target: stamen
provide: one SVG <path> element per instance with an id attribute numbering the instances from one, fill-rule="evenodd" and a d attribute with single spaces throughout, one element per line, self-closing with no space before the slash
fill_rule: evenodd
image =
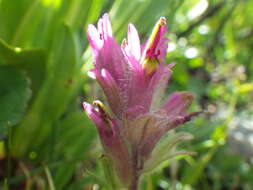
<path id="1" fill-rule="evenodd" d="M 121 44 L 121 47 L 124 48 L 127 46 L 127 40 L 124 38 Z"/>
<path id="2" fill-rule="evenodd" d="M 167 23 L 166 22 L 166 18 L 164 17 L 160 17 L 159 22 L 161 26 L 165 26 Z"/>
<path id="3" fill-rule="evenodd" d="M 110 124 L 111 124 L 111 121 L 112 119 L 109 114 L 106 110 L 105 106 L 104 105 L 101 101 L 97 100 L 96 99 L 93 103 L 94 107 L 95 105 L 97 110 L 101 115 L 101 116 L 107 124 L 105 125 L 106 127 L 106 131 L 112 132 L 113 130 Z"/>
<path id="4" fill-rule="evenodd" d="M 105 107 L 101 101 L 97 100 L 96 99 L 93 103 L 94 107 L 95 105 L 98 110 L 102 115 L 103 116 L 107 116 L 106 109 L 105 111 Z"/>

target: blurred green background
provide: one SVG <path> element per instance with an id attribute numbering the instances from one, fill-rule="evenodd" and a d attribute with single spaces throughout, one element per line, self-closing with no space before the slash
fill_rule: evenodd
<path id="1" fill-rule="evenodd" d="M 0 189 L 9 190 L 49 190 L 108 189 L 100 163 L 101 149 L 94 126 L 83 112 L 81 105 L 83 100 L 90 102 L 95 99 L 102 99 L 101 91 L 96 83 L 87 77 L 87 72 L 92 66 L 92 59 L 86 36 L 87 25 L 95 22 L 103 13 L 109 12 L 115 36 L 120 43 L 126 34 L 128 22 L 132 22 L 138 29 L 142 42 L 147 38 L 158 18 L 162 16 L 166 16 L 169 29 L 168 36 L 170 40 L 166 63 L 177 62 L 167 93 L 177 90 L 187 90 L 197 94 L 192 110 L 204 109 L 207 113 L 178 129 L 192 133 L 196 138 L 181 147 L 186 150 L 196 152 L 196 156 L 186 156 L 182 160 L 171 163 L 166 162 L 152 174 L 146 175 L 141 189 L 154 190 L 174 189 L 179 190 L 252 190 L 253 186 L 253 28 L 253 0 L 247 0 L 83 0 L 0 0 Z"/>

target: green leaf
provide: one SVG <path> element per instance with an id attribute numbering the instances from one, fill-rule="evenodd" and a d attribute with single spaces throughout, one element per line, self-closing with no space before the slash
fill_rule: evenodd
<path id="1" fill-rule="evenodd" d="M 102 155 L 100 159 L 100 161 L 102 165 L 104 173 L 104 177 L 107 181 L 108 187 L 110 187 L 110 189 L 120 189 L 120 185 L 121 187 L 119 180 L 116 175 L 115 170 L 113 167 L 113 163 L 111 159 L 108 157 L 104 155 Z"/>
<path id="2" fill-rule="evenodd" d="M 55 37 L 54 45 L 52 51 L 49 62 L 48 73 L 47 77 L 39 94 L 25 118 L 21 125 L 17 129 L 13 138 L 14 139 L 13 146 L 13 153 L 18 156 L 22 156 L 29 151 L 32 147 L 38 150 L 40 150 L 39 146 L 46 140 L 48 135 L 54 126 L 52 126 L 60 117 L 64 112 L 70 100 L 73 87 L 73 83 L 75 82 L 76 62 L 76 54 L 75 45 L 72 33 L 68 26 L 62 26 Z M 46 156 L 45 154 L 40 156 Z"/>
<path id="3" fill-rule="evenodd" d="M 186 85 L 189 80 L 189 74 L 188 74 L 186 65 L 180 60 L 178 62 L 173 69 L 173 80 L 177 82 L 181 85 Z"/>
<path id="4" fill-rule="evenodd" d="M 73 183 L 71 183 L 70 187 L 67 189 L 71 190 L 74 190 L 83 189 L 86 184 L 89 184 L 94 183 L 94 179 L 91 177 L 87 177 L 83 178 L 79 179 L 81 180 L 77 180 Z"/>
<path id="5" fill-rule="evenodd" d="M 22 118 L 24 114 L 27 107 L 28 102 L 31 96 L 31 92 L 29 82 L 27 78 L 24 73 L 17 70 L 9 66 L 0 66 L 0 103 L 1 107 L 0 112 L 0 139 L 4 134 L 8 133 L 6 131 L 7 126 L 12 126 L 17 124 Z"/>
<path id="6" fill-rule="evenodd" d="M 211 149 L 210 148 L 209 152 L 208 152 L 201 157 L 192 164 L 192 166 L 188 167 L 185 172 L 181 180 L 182 183 L 185 184 L 192 185 L 196 184 L 203 173 L 204 170 L 207 165 L 212 158 L 216 151 L 217 147 L 215 147 Z"/>
<path id="7" fill-rule="evenodd" d="M 12 1 L 6 0 L 1 0 L 0 3 L 0 34 L 2 39 L 3 37 L 6 41 L 11 42 L 9 41 L 13 38 L 12 37 L 17 30 L 17 26 L 19 25 L 20 21 L 23 17 L 25 13 L 31 4 L 31 1 L 27 0 Z"/>
<path id="8" fill-rule="evenodd" d="M 59 122 L 57 126 L 58 131 L 58 135 L 56 147 L 52 154 L 57 152 L 57 157 L 63 157 L 69 159 L 77 158 L 80 159 L 85 159 L 88 155 L 88 149 L 93 141 L 96 135 L 96 130 L 89 119 L 84 112 L 78 111 L 68 115 L 67 117 Z M 63 188 L 71 178 L 74 172 L 76 167 L 76 163 L 65 165 L 58 168 L 55 173 L 54 179 L 57 189 L 63 189 Z"/>
<path id="9" fill-rule="evenodd" d="M 41 5 L 41 0 L 35 0 L 27 4 L 28 6 L 27 10 L 24 12 L 19 22 L 14 31 L 12 41 L 12 45 L 20 46 L 21 47 L 25 47 L 29 46 L 31 41 L 34 34 L 34 31 L 39 27 L 41 23 L 40 21 L 44 18 L 43 16 L 44 12 L 45 14 L 46 8 Z M 41 35 L 41 33 L 36 33 L 37 37 Z M 49 9 L 48 9 L 46 10 L 51 10 Z"/>
<path id="10" fill-rule="evenodd" d="M 5 43 L 4 41 L 0 39 L 0 64 L 4 64 L 11 65 L 14 67 L 25 71 L 30 78 L 31 80 L 31 86 L 33 93 L 33 97 L 36 96 L 45 78 L 46 66 L 46 61 L 47 57 L 44 51 L 39 49 L 24 49 L 12 47 Z"/>

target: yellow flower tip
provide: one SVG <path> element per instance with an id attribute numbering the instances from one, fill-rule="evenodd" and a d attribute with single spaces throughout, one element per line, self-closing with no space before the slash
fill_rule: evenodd
<path id="1" fill-rule="evenodd" d="M 125 38 L 122 40 L 121 47 L 124 48 L 127 46 L 127 40 Z"/>
<path id="2" fill-rule="evenodd" d="M 93 101 L 93 104 L 98 112 L 100 112 L 105 120 L 110 119 L 111 119 L 110 115 L 106 108 L 102 102 L 98 100 L 94 100 L 96 101 Z"/>
<path id="3" fill-rule="evenodd" d="M 110 125 L 110 123 L 112 119 L 106 109 L 104 105 L 101 101 L 97 100 L 95 100 L 94 102 L 93 100 L 93 104 L 96 108 L 94 109 L 98 109 L 97 110 L 101 115 L 101 116 L 103 119 L 107 124 L 105 126 L 107 131 L 110 132 L 112 131 L 112 129 Z"/>
<path id="4" fill-rule="evenodd" d="M 99 106 L 104 107 L 104 105 L 100 100 L 97 100 L 93 101 L 93 103 L 94 106 Z"/>
<path id="5" fill-rule="evenodd" d="M 167 23 L 166 22 L 166 18 L 164 17 L 160 17 L 159 22 L 159 23 L 161 26 L 165 26 Z"/>
<path id="6" fill-rule="evenodd" d="M 96 107 L 97 111 L 101 113 L 106 115 L 106 110 L 104 104 L 100 101 L 99 100 L 95 100 L 94 102 L 93 100 L 93 105 Z"/>

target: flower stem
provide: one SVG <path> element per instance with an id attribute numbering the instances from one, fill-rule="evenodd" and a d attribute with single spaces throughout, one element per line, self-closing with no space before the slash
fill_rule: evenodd
<path id="1" fill-rule="evenodd" d="M 138 190 L 138 186 L 139 178 L 138 176 L 134 176 L 133 181 L 132 179 L 132 183 L 129 190 Z"/>
<path id="2" fill-rule="evenodd" d="M 134 149 L 133 152 L 133 175 L 129 190 L 138 190 L 139 177 L 138 170 L 138 151 Z"/>

